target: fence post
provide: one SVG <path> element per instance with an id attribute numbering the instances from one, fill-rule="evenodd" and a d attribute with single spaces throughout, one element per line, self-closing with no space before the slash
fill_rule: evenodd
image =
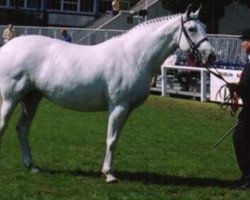
<path id="1" fill-rule="evenodd" d="M 56 38 L 57 38 L 57 29 L 54 28 L 53 31 L 53 37 Z"/>
<path id="2" fill-rule="evenodd" d="M 206 101 L 206 71 L 204 70 L 202 70 L 200 71 L 201 75 L 200 82 L 201 86 L 200 84 L 201 90 L 200 88 L 201 93 L 201 97 L 200 97 L 202 102 Z"/>
<path id="3" fill-rule="evenodd" d="M 38 35 L 42 35 L 42 29 L 40 27 L 38 30 Z"/>
<path id="4" fill-rule="evenodd" d="M 161 84 L 162 88 L 162 94 L 160 95 L 165 96 L 167 96 L 167 68 L 163 67 L 165 66 L 163 64 L 161 67 L 161 75 L 162 81 L 161 82 L 162 86 Z"/>

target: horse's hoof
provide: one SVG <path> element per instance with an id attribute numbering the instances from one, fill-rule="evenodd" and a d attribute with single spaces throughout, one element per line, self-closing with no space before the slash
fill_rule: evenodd
<path id="1" fill-rule="evenodd" d="M 110 174 L 106 174 L 106 183 L 117 183 L 118 181 L 118 180 L 114 175 Z"/>
<path id="2" fill-rule="evenodd" d="M 30 172 L 33 173 L 38 173 L 40 171 L 39 168 L 38 168 L 34 166 L 30 168 Z"/>
<path id="3" fill-rule="evenodd" d="M 39 168 L 32 164 L 28 165 L 26 165 L 27 169 L 32 173 L 38 173 L 40 171 Z"/>

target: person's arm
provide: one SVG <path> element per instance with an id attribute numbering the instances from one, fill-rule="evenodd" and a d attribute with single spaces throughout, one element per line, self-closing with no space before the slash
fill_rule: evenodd
<path id="1" fill-rule="evenodd" d="M 243 79 L 242 81 L 245 71 L 244 69 L 241 74 L 240 79 L 238 83 L 227 83 L 227 88 L 228 88 L 231 95 L 233 95 L 235 93 L 239 96 L 241 95 L 241 91 L 243 83 Z"/>

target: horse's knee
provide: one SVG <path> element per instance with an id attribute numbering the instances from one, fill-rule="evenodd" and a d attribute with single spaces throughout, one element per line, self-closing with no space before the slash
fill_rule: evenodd
<path id="1" fill-rule="evenodd" d="M 116 147 L 117 142 L 117 138 L 108 138 L 106 142 L 107 143 L 107 147 L 110 151 L 114 151 Z"/>

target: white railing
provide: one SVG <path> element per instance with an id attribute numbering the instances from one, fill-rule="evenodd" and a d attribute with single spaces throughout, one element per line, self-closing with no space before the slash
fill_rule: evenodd
<path id="1" fill-rule="evenodd" d="M 161 75 L 162 79 L 161 84 L 161 90 L 162 96 L 166 96 L 169 94 L 167 81 L 168 77 L 168 71 L 169 69 L 184 70 L 195 71 L 200 72 L 200 89 L 199 96 L 201 101 L 205 101 L 208 99 L 207 96 L 207 77 L 208 73 L 206 69 L 205 68 L 197 67 L 184 66 L 168 65 L 162 65 L 161 70 Z M 186 92 L 184 93 L 179 91 L 175 91 L 176 94 L 184 94 L 184 95 L 189 92 Z"/>
<path id="2" fill-rule="evenodd" d="M 162 96 L 166 96 L 170 94 L 175 94 L 184 96 L 195 97 L 199 97 L 201 101 L 209 100 L 215 102 L 222 102 L 224 101 L 218 93 L 220 89 L 226 83 L 220 79 L 206 70 L 206 68 L 199 67 L 181 66 L 163 64 L 161 68 L 161 82 L 160 89 L 155 91 L 161 91 Z M 169 72 L 171 70 L 184 70 L 195 71 L 200 73 L 200 78 L 199 76 L 197 83 L 193 86 L 197 88 L 194 92 L 192 89 L 188 91 L 182 91 L 177 87 L 172 88 L 170 84 L 177 85 L 180 83 L 176 83 L 177 79 L 174 84 L 167 79 L 173 79 L 174 76 L 171 76 Z M 220 69 L 214 70 L 216 69 L 210 69 L 213 71 L 220 74 L 227 82 L 232 83 L 238 83 L 242 72 L 242 70 Z M 228 90 L 222 92 L 228 94 L 230 94 Z M 239 103 L 241 104 L 242 102 L 240 99 Z M 190 83 L 191 88 L 192 83 Z M 197 89 L 198 86 L 198 91 Z"/>
<path id="3" fill-rule="evenodd" d="M 72 42 L 84 45 L 92 45 L 100 43 L 106 40 L 123 33 L 124 31 L 120 30 L 102 29 L 98 30 L 94 29 L 78 28 L 73 28 L 53 27 L 44 27 L 24 26 L 14 26 L 15 30 L 16 30 L 17 36 L 24 35 L 29 35 L 34 34 L 43 35 L 55 38 L 60 38 L 61 36 L 61 31 L 62 29 L 66 29 L 72 38 Z M 0 25 L 0 32 L 1 34 L 6 27 L 7 26 Z M 0 38 L 0 47 L 3 42 L 1 36 Z"/>

